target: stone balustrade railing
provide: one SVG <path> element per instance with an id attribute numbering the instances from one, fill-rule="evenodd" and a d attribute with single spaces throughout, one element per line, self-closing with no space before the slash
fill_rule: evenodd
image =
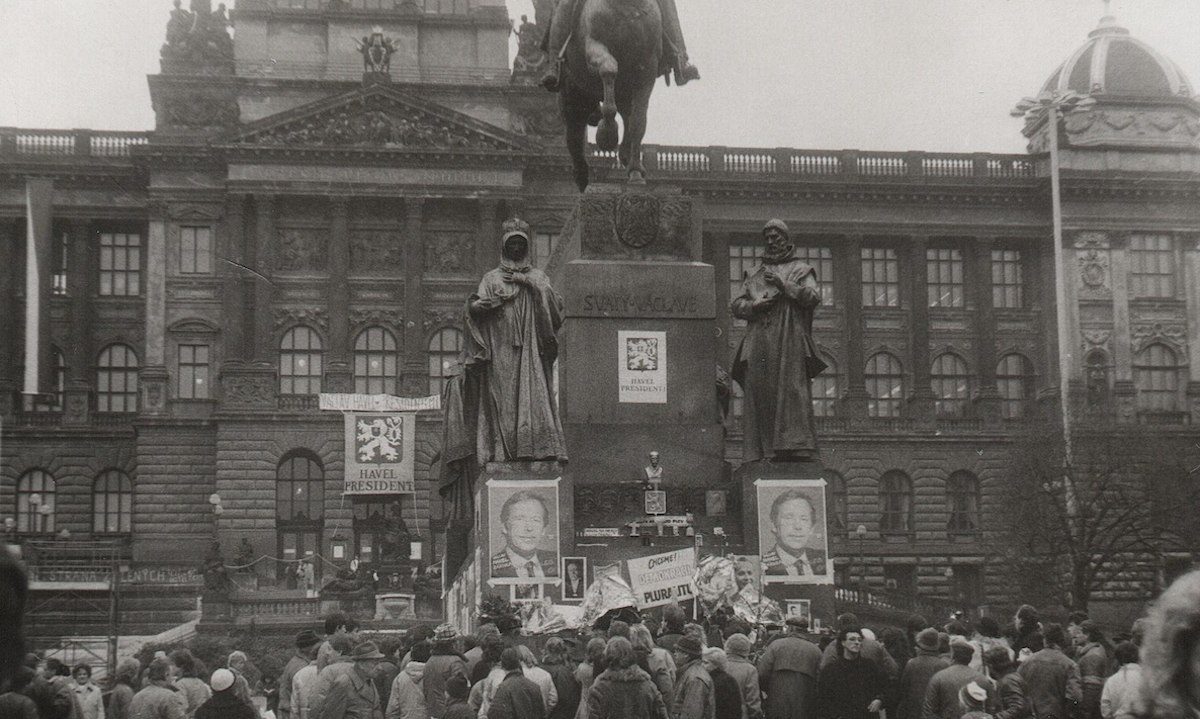
<path id="1" fill-rule="evenodd" d="M 129 156 L 131 147 L 148 143 L 148 132 L 96 131 L 83 129 L 69 130 L 8 128 L 0 128 L 0 158 L 28 156 L 76 158 L 86 157 L 103 158 L 125 158 Z"/>

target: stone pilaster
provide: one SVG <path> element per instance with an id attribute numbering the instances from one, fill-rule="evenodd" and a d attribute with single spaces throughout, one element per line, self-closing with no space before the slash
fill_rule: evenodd
<path id="1" fill-rule="evenodd" d="M 244 360 L 251 356 L 251 349 L 248 345 L 249 295 L 253 287 L 251 274 L 234 264 L 242 265 L 246 263 L 245 240 L 245 215 L 246 195 L 233 194 L 227 197 L 224 219 L 218 230 L 217 243 L 218 257 L 227 257 L 231 262 L 217 262 L 217 273 L 221 278 L 224 360 Z"/>
<path id="2" fill-rule="evenodd" d="M 1116 381 L 1133 381 L 1129 278 L 1128 273 L 1128 235 L 1124 233 L 1111 236 L 1110 249 L 1113 295 L 1113 333 L 1112 342 Z M 1077 318 L 1079 314 L 1075 312 L 1071 314 Z"/>
<path id="3" fill-rule="evenodd" d="M 426 341 L 423 323 L 424 315 L 424 294 L 423 290 L 424 256 L 423 220 L 424 202 L 421 198 L 409 197 L 403 201 L 403 231 L 405 279 L 405 310 L 406 314 L 404 344 L 404 367 L 402 373 L 402 394 L 409 396 L 422 396 L 428 394 L 428 370 L 426 364 Z"/>
<path id="4" fill-rule="evenodd" d="M 845 373 L 846 389 L 838 413 L 853 417 L 866 417 L 868 395 L 865 388 L 865 354 L 862 309 L 862 235 L 850 235 L 836 250 L 835 266 L 840 274 L 837 284 L 841 289 L 841 296 L 837 299 L 845 309 L 845 333 L 847 364 Z"/>
<path id="5" fill-rule="evenodd" d="M 70 300 L 70 347 L 66 356 L 67 374 L 64 390 L 63 425 L 85 425 L 89 422 L 92 373 L 95 357 L 92 329 L 95 325 L 96 242 L 87 219 L 75 219 L 70 222 L 70 251 L 68 289 Z"/>
<path id="6" fill-rule="evenodd" d="M 1200 424 L 1200 234 L 1187 234 L 1180 238 L 1183 255 L 1183 290 L 1185 295 L 1187 324 L 1189 380 L 1187 386 L 1187 407 L 1191 414 L 1192 425 Z"/>
<path id="7" fill-rule="evenodd" d="M 144 268 L 145 312 L 145 350 L 143 361 L 145 367 L 165 365 L 166 284 L 166 205 L 157 201 L 150 208 Z"/>
<path id="8" fill-rule="evenodd" d="M 923 236 L 913 236 L 910 241 L 908 259 L 910 282 L 911 352 L 910 357 L 913 385 L 909 402 L 908 414 L 920 418 L 932 416 L 934 395 L 930 383 L 929 316 L 927 262 L 928 237 Z"/>
<path id="9" fill-rule="evenodd" d="M 1056 287 L 1054 246 L 1052 239 L 1039 244 L 1038 268 L 1040 281 L 1030 284 L 1037 288 L 1040 307 L 1042 311 L 1042 343 L 1045 372 L 1039 375 L 1044 378 L 1037 395 L 1041 414 L 1046 417 L 1058 417 L 1058 392 L 1060 380 L 1059 376 L 1055 287 Z"/>
<path id="10" fill-rule="evenodd" d="M 274 208 L 274 195 L 254 195 L 255 213 L 255 237 L 248 244 L 248 250 L 253 253 L 251 266 L 264 277 L 271 278 L 274 272 L 276 239 Z M 274 288 L 269 281 L 257 276 L 254 280 L 253 343 L 253 357 L 256 362 L 275 364 L 276 351 L 274 339 L 273 312 Z"/>
<path id="11" fill-rule="evenodd" d="M 978 237 L 970 248 L 972 254 L 975 314 L 976 354 L 976 374 L 979 383 L 975 400 L 976 413 L 985 420 L 997 420 L 1000 415 L 1000 397 L 996 382 L 996 327 L 993 302 L 992 254 L 995 244 L 993 237 Z"/>
<path id="12" fill-rule="evenodd" d="M 483 199 L 478 202 L 479 216 L 479 224 L 475 247 L 476 251 L 476 275 L 481 276 L 495 266 L 500 253 L 500 228 L 504 220 L 499 216 L 500 203 L 493 199 Z"/>
<path id="13" fill-rule="evenodd" d="M 324 385 L 324 391 L 337 393 L 354 392 L 353 372 L 350 362 L 351 341 L 349 324 L 350 292 L 348 273 L 350 248 L 348 218 L 348 199 L 344 197 L 335 197 L 330 200 L 329 257 L 329 282 L 327 291 L 329 320 L 329 340 Z"/>
<path id="14" fill-rule="evenodd" d="M 0 305 L 12 309 L 0 313 L 0 416 L 9 416 L 17 409 L 16 392 L 20 381 L 17 375 L 16 359 L 21 342 L 18 332 L 17 313 L 17 288 L 19 268 L 16 264 L 18 234 L 15 227 L 15 221 L 10 218 L 0 218 Z"/>

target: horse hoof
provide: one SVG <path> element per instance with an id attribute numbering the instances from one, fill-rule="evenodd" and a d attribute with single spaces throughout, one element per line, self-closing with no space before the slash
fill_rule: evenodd
<path id="1" fill-rule="evenodd" d="M 590 170 L 585 166 L 584 168 L 576 170 L 574 174 L 574 179 L 578 189 L 581 193 L 585 191 L 589 184 L 590 176 Z"/>
<path id="2" fill-rule="evenodd" d="M 600 123 L 597 129 L 596 138 L 596 143 L 600 150 L 607 152 L 615 150 L 619 143 L 619 135 L 617 126 L 615 121 L 605 118 Z"/>

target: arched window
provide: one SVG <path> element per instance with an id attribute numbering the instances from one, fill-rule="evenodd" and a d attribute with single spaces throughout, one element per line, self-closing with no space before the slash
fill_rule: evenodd
<path id="1" fill-rule="evenodd" d="M 302 325 L 289 329 L 281 339 L 279 361 L 280 393 L 284 395 L 302 395 L 317 394 L 321 393 L 322 371 L 322 343 L 318 334 L 309 327 Z"/>
<path id="2" fill-rule="evenodd" d="M 845 531 L 848 526 L 848 493 L 846 481 L 840 473 L 828 471 L 826 478 L 828 483 L 827 492 L 828 492 L 826 513 L 832 529 L 841 531 Z"/>
<path id="3" fill-rule="evenodd" d="M 934 360 L 931 370 L 931 379 L 932 389 L 935 395 L 935 414 L 940 417 L 960 417 L 965 415 L 969 406 L 970 392 L 970 377 L 966 362 L 960 357 L 952 353 L 941 354 Z"/>
<path id="4" fill-rule="evenodd" d="M 44 412 L 61 412 L 63 408 L 66 369 L 64 356 L 57 347 L 52 346 L 51 348 L 54 394 L 45 397 L 30 395 L 23 395 L 23 404 L 25 411 Z M 23 377 L 23 367 L 18 375 Z"/>
<path id="5" fill-rule="evenodd" d="M 324 477 L 323 466 L 316 457 L 302 451 L 298 451 L 287 454 L 277 467 L 277 488 L 276 519 L 281 522 L 320 520 L 323 516 L 323 483 Z"/>
<path id="6" fill-rule="evenodd" d="M 880 481 L 880 495 L 881 507 L 880 530 L 884 532 L 911 532 L 913 527 L 913 488 L 911 480 L 904 472 L 892 470 L 884 473 Z"/>
<path id="7" fill-rule="evenodd" d="M 56 484 L 54 478 L 46 471 L 39 469 L 33 469 L 28 471 L 19 478 L 16 487 L 16 531 L 24 533 L 53 533 L 55 529 L 55 504 Z"/>
<path id="8" fill-rule="evenodd" d="M 128 475 L 118 470 L 110 469 L 97 476 L 93 485 L 93 533 L 131 533 L 131 527 L 133 488 L 132 482 Z"/>
<path id="9" fill-rule="evenodd" d="M 1164 344 L 1154 343 L 1144 348 L 1137 356 L 1134 363 L 1134 378 L 1138 396 L 1138 403 L 1140 411 L 1155 412 L 1177 412 L 1179 401 L 1179 369 L 1175 352 Z"/>
<path id="10" fill-rule="evenodd" d="M 462 333 L 456 328 L 443 328 L 432 337 L 429 343 L 428 359 L 429 379 L 429 390 L 431 394 L 440 394 L 462 348 Z"/>
<path id="11" fill-rule="evenodd" d="M 396 339 L 393 333 L 384 327 L 370 326 L 360 332 L 355 342 L 354 363 L 355 391 L 360 394 L 396 394 L 396 388 L 398 372 L 398 356 Z"/>
<path id="12" fill-rule="evenodd" d="M 97 374 L 97 411 L 101 413 L 132 413 L 137 411 L 138 403 L 138 357 L 132 348 L 123 344 L 113 344 L 103 349 L 99 356 Z"/>
<path id="13" fill-rule="evenodd" d="M 1030 363 L 1023 355 L 1012 353 L 1003 356 L 997 365 L 996 372 L 997 389 L 1001 397 L 1001 414 L 1006 419 L 1017 419 L 1023 417 L 1027 412 L 1029 402 L 1032 398 L 1034 386 L 1032 369 Z"/>
<path id="14" fill-rule="evenodd" d="M 980 529 L 979 515 L 980 505 L 980 488 L 978 479 L 968 471 L 956 471 L 949 476 L 946 486 L 949 515 L 948 530 L 952 532 L 974 532 Z"/>
<path id="15" fill-rule="evenodd" d="M 835 415 L 837 400 L 839 396 L 839 379 L 836 364 L 826 356 L 821 357 L 829 366 L 812 381 L 812 396 L 814 415 L 821 417 L 830 417 Z"/>
<path id="16" fill-rule="evenodd" d="M 883 352 L 872 356 L 867 363 L 865 374 L 866 389 L 869 396 L 868 405 L 868 414 L 872 417 L 899 417 L 903 393 L 903 377 L 901 365 L 893 355 Z"/>

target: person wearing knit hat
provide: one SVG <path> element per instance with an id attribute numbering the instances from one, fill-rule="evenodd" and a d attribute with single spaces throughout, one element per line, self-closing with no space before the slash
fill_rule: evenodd
<path id="1" fill-rule="evenodd" d="M 931 680 L 937 673 L 950 666 L 950 662 L 939 655 L 939 646 L 938 631 L 929 626 L 917 632 L 915 640 L 917 655 L 906 663 L 899 679 L 897 697 L 897 719 L 921 719 L 926 692 Z"/>
<path id="2" fill-rule="evenodd" d="M 455 676 L 468 677 L 466 660 L 460 652 L 458 647 L 460 636 L 457 630 L 453 625 L 446 623 L 438 626 L 433 633 L 431 655 L 425 666 L 423 685 L 426 707 L 430 717 L 440 718 L 444 714 L 446 703 L 446 685 Z"/>
<path id="3" fill-rule="evenodd" d="M 926 691 L 924 715 L 927 719 L 938 717 L 942 719 L 961 719 L 963 712 L 959 697 L 963 688 L 972 683 L 978 685 L 985 693 L 985 698 L 995 694 L 996 688 L 993 681 L 968 667 L 976 649 L 971 644 L 964 641 L 951 642 L 951 654 L 953 663 L 933 676 Z"/>
<path id="4" fill-rule="evenodd" d="M 279 677 L 279 706 L 276 712 L 277 719 L 293 719 L 291 715 L 292 695 L 292 686 L 294 678 L 299 671 L 310 663 L 314 661 L 321 642 L 320 637 L 311 629 L 304 629 L 297 633 L 294 640 L 295 652 L 285 666 Z"/>
<path id="5" fill-rule="evenodd" d="M 748 658 L 752 650 L 752 644 L 747 636 L 741 633 L 734 633 L 725 640 L 724 647 L 726 654 L 725 672 L 735 680 L 740 688 L 743 702 L 750 717 L 762 716 L 760 683 L 758 671 Z"/>
<path id="6" fill-rule="evenodd" d="M 794 617 L 789 619 L 788 633 L 771 640 L 757 662 L 757 673 L 767 696 L 762 705 L 767 716 L 814 716 L 817 708 L 817 681 L 822 659 L 821 650 L 807 638 L 803 622 Z"/>
<path id="7" fill-rule="evenodd" d="M 231 670 L 224 668 L 219 668 L 212 673 L 209 684 L 212 690 L 212 696 L 197 708 L 194 715 L 195 719 L 254 719 L 257 715 L 254 709 L 248 706 L 239 698 L 234 690 L 236 679 L 235 675 Z"/>
<path id="8" fill-rule="evenodd" d="M 974 681 L 961 688 L 959 695 L 960 705 L 964 711 L 960 719 L 991 719 L 992 715 L 985 711 L 985 706 L 989 696 L 989 692 Z"/>
<path id="9" fill-rule="evenodd" d="M 712 678 L 704 666 L 701 658 L 704 647 L 697 638 L 689 634 L 685 634 L 676 643 L 672 653 L 677 669 L 677 675 L 673 695 L 671 699 L 671 714 L 674 719 L 710 719 L 714 716 L 715 704 L 714 686 Z"/>

